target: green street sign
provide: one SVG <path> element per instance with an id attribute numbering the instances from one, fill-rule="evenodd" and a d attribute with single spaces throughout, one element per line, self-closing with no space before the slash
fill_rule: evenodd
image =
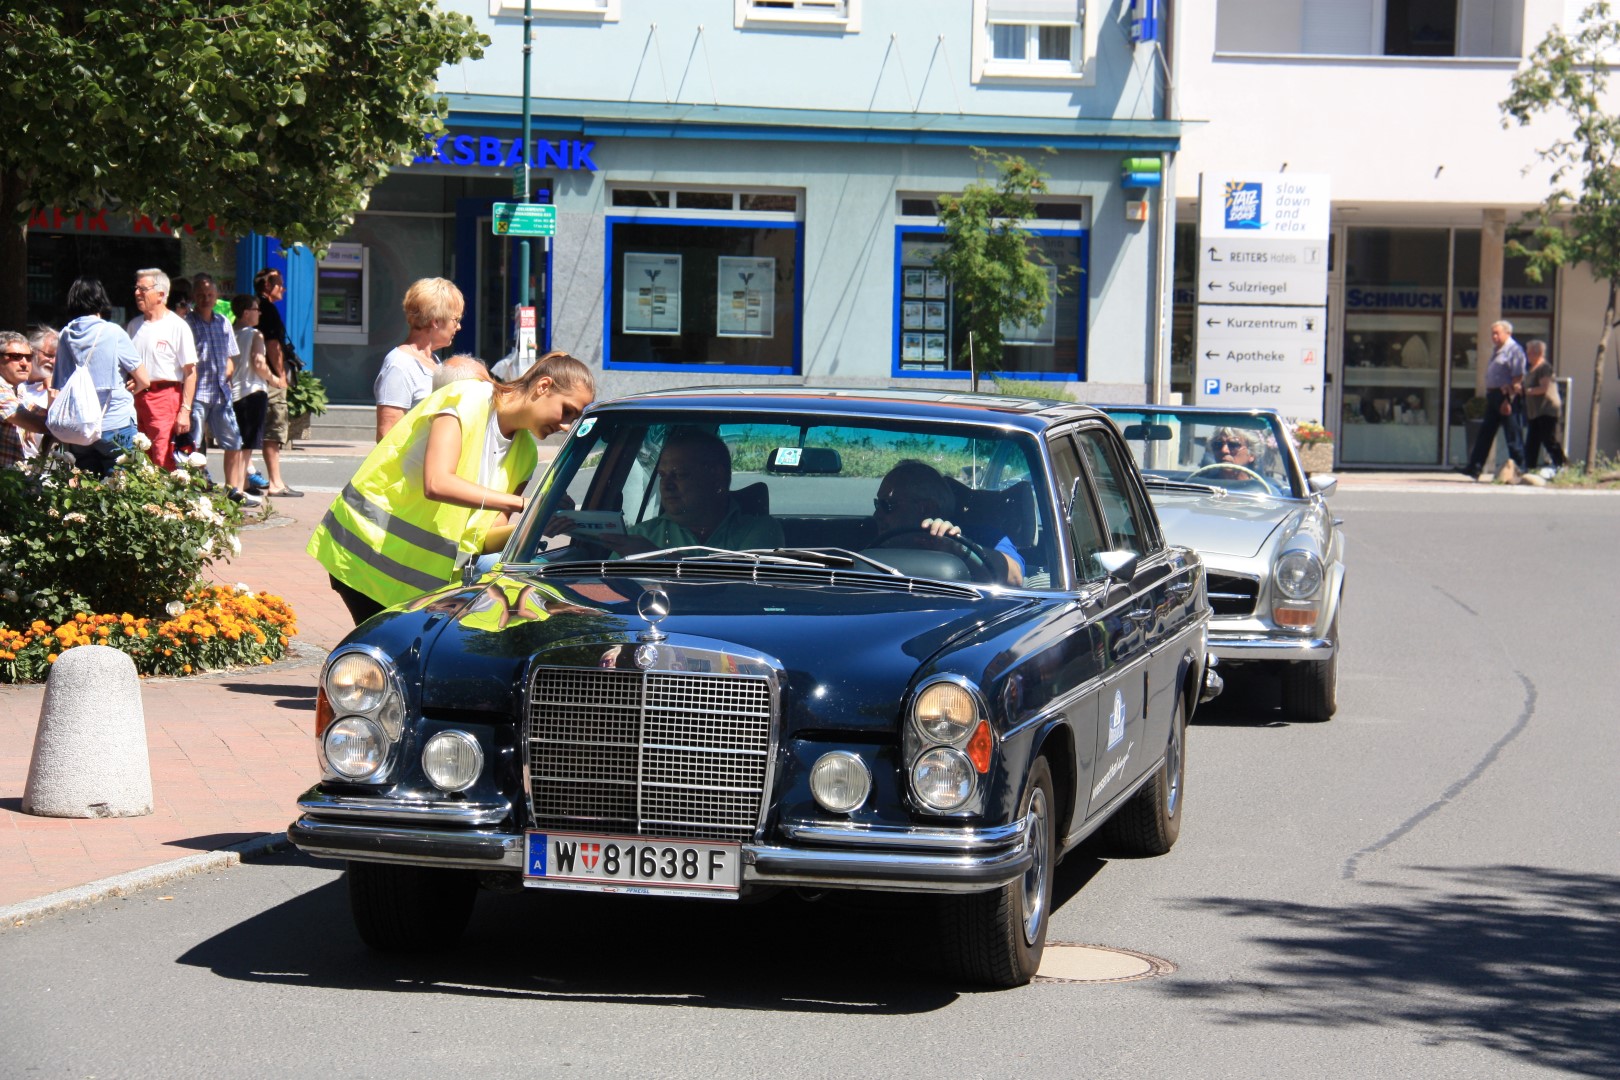
<path id="1" fill-rule="evenodd" d="M 495 235 L 510 236 L 531 236 L 552 237 L 556 235 L 556 206 L 546 204 L 496 203 L 493 208 L 492 231 Z"/>
<path id="2" fill-rule="evenodd" d="M 520 163 L 514 167 L 512 193 L 516 199 L 526 199 L 529 194 L 529 166 L 525 163 Z"/>

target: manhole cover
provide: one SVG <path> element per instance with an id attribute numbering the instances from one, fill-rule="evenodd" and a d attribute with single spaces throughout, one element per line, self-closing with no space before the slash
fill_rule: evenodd
<path id="1" fill-rule="evenodd" d="M 1115 983 L 1135 981 L 1170 974 L 1176 970 L 1175 965 L 1169 961 L 1131 950 L 1098 945 L 1061 942 L 1048 942 L 1035 977 L 1037 981 L 1065 983 Z"/>

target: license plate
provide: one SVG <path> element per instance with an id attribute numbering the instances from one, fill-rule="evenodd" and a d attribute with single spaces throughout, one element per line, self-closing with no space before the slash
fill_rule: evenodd
<path id="1" fill-rule="evenodd" d="M 620 893 L 735 897 L 740 893 L 741 863 L 740 844 L 694 842 L 643 837 L 527 832 L 524 884 L 534 887 Z"/>

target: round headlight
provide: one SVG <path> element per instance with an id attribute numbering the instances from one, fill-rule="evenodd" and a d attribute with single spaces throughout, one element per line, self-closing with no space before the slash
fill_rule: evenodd
<path id="1" fill-rule="evenodd" d="M 1276 565 L 1274 579 L 1278 589 L 1286 598 L 1297 600 L 1307 599 L 1315 594 L 1322 584 L 1323 575 L 1321 563 L 1313 553 L 1306 551 L 1290 551 L 1281 556 Z"/>
<path id="2" fill-rule="evenodd" d="M 428 740 L 422 754 L 423 769 L 430 781 L 439 789 L 449 792 L 461 791 L 471 786 L 481 774 L 483 763 L 483 753 L 476 739 L 468 733 L 457 730 L 438 732 Z"/>
<path id="3" fill-rule="evenodd" d="M 387 688 L 387 676 L 381 664 L 365 652 L 349 652 L 333 660 L 326 677 L 328 694 L 338 712 L 371 712 L 380 705 Z"/>
<path id="4" fill-rule="evenodd" d="M 913 707 L 913 715 L 918 729 L 926 739 L 933 742 L 956 743 L 966 738 L 979 720 L 973 695 L 965 688 L 953 682 L 935 682 L 920 693 Z"/>
<path id="5" fill-rule="evenodd" d="M 822 807 L 834 813 L 848 813 L 863 805 L 870 791 L 871 777 L 868 768 L 857 755 L 844 751 L 834 751 L 823 755 L 814 765 L 809 779 L 813 796 Z"/>
<path id="6" fill-rule="evenodd" d="M 362 779 L 375 773 L 381 766 L 386 756 L 387 744 L 378 725 L 364 717 L 351 716 L 341 719 L 329 726 L 324 736 L 324 751 L 328 763 L 335 772 L 348 779 Z"/>
<path id="7" fill-rule="evenodd" d="M 913 788 L 919 799 L 931 808 L 943 811 L 955 810 L 964 805 L 973 793 L 975 773 L 972 763 L 961 751 L 946 747 L 938 747 L 921 755 L 913 765 L 911 775 Z"/>

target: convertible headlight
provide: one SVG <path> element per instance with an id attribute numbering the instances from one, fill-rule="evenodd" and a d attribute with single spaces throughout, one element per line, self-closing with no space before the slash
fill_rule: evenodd
<path id="1" fill-rule="evenodd" d="M 379 725 L 365 717 L 349 716 L 337 721 L 327 728 L 323 742 L 325 757 L 332 770 L 345 778 L 358 780 L 370 776 L 380 768 L 386 757 L 387 744 Z"/>
<path id="2" fill-rule="evenodd" d="M 949 747 L 937 747 L 921 755 L 913 765 L 911 775 L 913 789 L 919 799 L 932 809 L 949 812 L 962 807 L 974 793 L 975 768 L 967 756 L 960 751 Z"/>
<path id="3" fill-rule="evenodd" d="M 1313 596 L 1321 586 L 1323 579 L 1323 572 L 1320 560 L 1310 551 L 1295 550 L 1285 553 L 1277 561 L 1274 572 L 1274 580 L 1279 592 L 1288 599 L 1303 600 Z"/>
<path id="4" fill-rule="evenodd" d="M 327 673 L 326 680 L 328 692 L 334 706 L 339 713 L 370 713 L 381 705 L 388 686 L 387 674 L 377 660 L 363 652 L 348 652 L 333 661 Z"/>
<path id="5" fill-rule="evenodd" d="M 438 732 L 428 740 L 422 753 L 422 763 L 425 774 L 436 787 L 447 792 L 463 791 L 476 782 L 482 771 L 483 753 L 476 739 L 468 733 L 456 730 Z"/>
<path id="6" fill-rule="evenodd" d="M 811 770 L 810 783 L 813 796 L 822 807 L 834 813 L 847 814 L 864 804 L 871 789 L 871 774 L 864 762 L 855 754 L 845 751 L 832 751 L 819 758 Z"/>
<path id="7" fill-rule="evenodd" d="M 942 743 L 960 743 L 976 727 L 979 717 L 974 694 L 955 682 L 941 681 L 929 685 L 918 695 L 912 710 L 917 729 L 927 741 Z"/>

